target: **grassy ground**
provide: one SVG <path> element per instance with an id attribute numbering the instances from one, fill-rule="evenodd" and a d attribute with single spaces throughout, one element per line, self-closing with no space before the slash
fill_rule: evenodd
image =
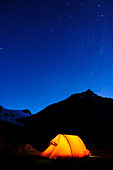
<path id="1" fill-rule="evenodd" d="M 88 157 L 72 159 L 68 160 L 52 160 L 40 157 L 40 152 L 39 151 L 34 149 L 31 145 L 27 144 L 20 147 L 19 147 L 7 150 L 4 145 L 0 145 L 3 147 L 1 147 L 2 149 L 0 153 L 0 170 L 10 170 L 8 169 L 15 170 L 29 170 L 27 169 L 34 170 L 42 170 L 43 167 L 43 169 L 56 170 L 60 169 L 62 170 L 66 169 L 73 170 L 81 170 L 85 169 L 90 170 L 113 169 L 113 155 L 112 144 L 105 144 L 100 143 L 102 144 L 89 145 L 88 148 L 91 151 L 92 155 Z M 13 153 L 12 151 L 13 149 Z"/>
<path id="2" fill-rule="evenodd" d="M 57 169 L 63 169 L 65 168 L 70 170 L 72 169 L 81 170 L 85 168 L 86 169 L 96 170 L 99 169 L 99 170 L 104 169 L 109 169 L 113 168 L 113 157 L 93 157 L 87 157 L 79 159 L 63 160 L 53 160 L 45 159 L 34 156 L 3 156 L 1 157 L 0 158 L 0 164 L 1 168 L 0 169 L 2 170 L 2 169 L 6 170 L 10 168 L 13 170 L 13 169 L 18 170 L 26 170 L 30 169 L 35 170 L 35 169 L 39 170 L 43 168 L 46 169 L 44 168 L 48 169 L 47 168 L 56 170 Z"/>

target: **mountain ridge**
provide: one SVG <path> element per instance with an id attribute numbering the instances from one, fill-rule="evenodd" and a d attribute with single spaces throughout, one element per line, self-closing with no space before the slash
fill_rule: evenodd
<path id="1" fill-rule="evenodd" d="M 74 97 L 78 97 L 77 96 L 82 99 L 82 98 L 87 97 L 91 97 L 89 98 L 93 97 L 97 97 L 97 96 L 103 99 L 109 99 L 107 100 L 112 99 L 113 100 L 112 98 L 103 97 L 96 94 L 91 90 L 89 88 L 88 90 L 81 92 L 72 94 L 68 97 L 67 98 L 57 102 L 51 104 L 47 106 L 43 109 L 40 111 L 36 113 L 37 114 L 49 107 L 51 107 L 53 105 L 64 101 Z M 34 114 L 34 115 L 35 115 L 36 114 Z"/>
<path id="2" fill-rule="evenodd" d="M 45 143 L 55 136 L 60 133 L 63 134 L 71 134 L 80 136 L 83 140 L 89 143 L 100 141 L 109 140 L 113 139 L 112 131 L 113 125 L 112 126 L 113 118 L 113 99 L 109 98 L 105 98 L 97 95 L 90 90 L 81 93 L 79 93 L 72 95 L 66 99 L 48 106 L 46 108 L 32 116 L 27 118 L 20 119 L 16 120 L 29 127 L 33 130 L 34 134 L 35 142 Z M 36 132 L 38 135 L 38 137 L 36 137 Z"/>

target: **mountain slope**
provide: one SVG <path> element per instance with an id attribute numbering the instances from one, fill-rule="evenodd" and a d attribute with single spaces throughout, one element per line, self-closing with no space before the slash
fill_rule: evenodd
<path id="1" fill-rule="evenodd" d="M 15 110 L 5 109 L 4 107 L 0 106 L 0 121 L 5 121 L 10 122 L 15 124 L 19 124 L 16 120 L 19 118 L 23 118 L 28 117 L 32 115 L 30 111 L 26 109 L 24 110 Z"/>
<path id="2" fill-rule="evenodd" d="M 48 141 L 59 133 L 66 134 L 73 134 L 80 136 L 85 142 L 90 143 L 103 141 L 107 140 L 111 140 L 113 137 L 112 132 L 113 124 L 112 126 L 113 116 L 113 99 L 105 98 L 102 97 L 95 94 L 90 90 L 89 89 L 85 92 L 71 95 L 70 97 L 65 100 L 62 101 L 51 105 L 47 107 L 43 110 L 36 114 L 30 117 L 22 119 L 19 119 L 18 121 L 33 129 L 35 140 L 42 143 L 48 142 Z"/>
<path id="3" fill-rule="evenodd" d="M 24 110 L 15 110 L 5 109 L 4 107 L 0 106 L 0 142 L 2 138 L 3 140 L 4 138 L 4 142 L 7 147 L 6 147 L 7 149 L 13 146 L 15 146 L 19 145 L 28 141 L 28 136 L 30 129 L 29 130 L 26 126 L 19 122 L 17 122 L 17 119 L 20 118 L 30 117 L 32 115 L 30 111 L 26 109 Z M 0 143 L 0 148 L 1 146 L 1 141 Z"/>

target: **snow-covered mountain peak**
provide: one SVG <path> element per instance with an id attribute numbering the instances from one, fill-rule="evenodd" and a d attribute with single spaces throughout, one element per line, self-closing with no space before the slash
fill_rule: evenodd
<path id="1" fill-rule="evenodd" d="M 26 109 L 24 110 L 17 110 L 5 109 L 4 107 L 0 106 L 0 120 L 3 121 L 7 121 L 15 123 L 14 122 L 16 123 L 16 120 L 19 118 L 23 118 L 28 117 L 32 115 L 30 111 Z"/>

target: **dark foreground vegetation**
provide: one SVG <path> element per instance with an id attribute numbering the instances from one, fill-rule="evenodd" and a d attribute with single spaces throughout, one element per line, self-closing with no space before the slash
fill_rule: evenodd
<path id="1" fill-rule="evenodd" d="M 11 148 L 5 148 L 0 151 L 0 170 L 6 170 L 10 168 L 12 170 L 29 170 L 27 169 L 35 170 L 39 170 L 43 168 L 46 169 L 48 168 L 49 170 L 54 169 L 52 170 L 65 169 L 73 170 L 74 169 L 79 170 L 88 169 L 95 170 L 108 169 L 112 169 L 113 167 L 113 152 L 111 148 L 112 146 L 112 144 L 108 143 L 109 144 L 101 143 L 102 144 L 91 145 L 87 146 L 90 151 L 91 151 L 91 155 L 88 157 L 80 158 L 65 160 L 52 160 L 45 158 L 40 157 L 41 151 L 39 151 L 32 146 L 28 144 L 19 146 L 19 147 L 14 148 L 10 147 Z M 4 146 L 3 144 L 2 147 Z"/>
<path id="2" fill-rule="evenodd" d="M 1 170 L 4 169 L 6 170 L 10 168 L 10 169 L 21 170 L 25 170 L 30 169 L 35 170 L 35 169 L 39 170 L 43 168 L 53 169 L 57 170 L 58 169 L 72 169 L 81 170 L 85 168 L 86 169 L 96 170 L 97 169 L 101 170 L 102 169 L 112 169 L 113 167 L 113 157 L 106 158 L 102 157 L 88 157 L 79 159 L 63 160 L 53 160 L 45 159 L 34 156 L 25 156 L 20 155 L 22 156 L 10 156 L 0 157 L 0 162 L 1 168 L 0 168 Z"/>

